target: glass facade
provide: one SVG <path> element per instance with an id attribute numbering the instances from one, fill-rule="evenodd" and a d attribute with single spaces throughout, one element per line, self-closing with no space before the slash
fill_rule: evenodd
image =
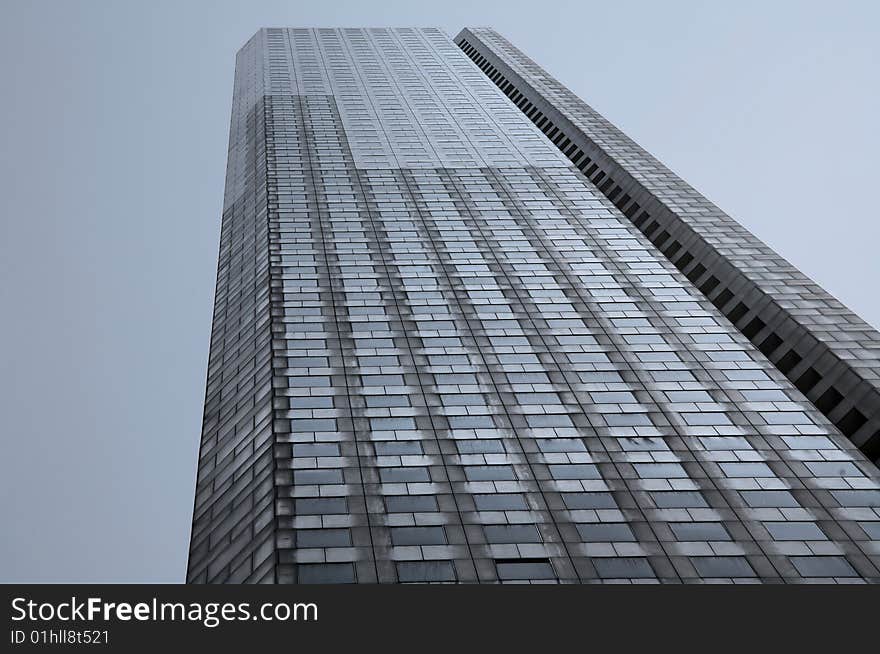
<path id="1" fill-rule="evenodd" d="M 880 463 L 880 334 L 662 164 L 495 31 L 488 28 L 466 28 L 455 38 L 459 46 L 507 96 L 680 271 L 827 417 L 875 463 Z"/>
<path id="2" fill-rule="evenodd" d="M 722 313 L 450 38 L 438 29 L 261 29 L 238 53 L 212 340 L 188 575 L 188 582 L 345 583 L 355 582 L 580 583 L 879 581 L 880 474 L 850 440 Z"/>

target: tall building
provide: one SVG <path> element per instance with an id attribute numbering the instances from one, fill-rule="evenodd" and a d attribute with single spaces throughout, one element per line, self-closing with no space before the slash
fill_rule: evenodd
<path id="1" fill-rule="evenodd" d="M 880 335 L 687 185 L 491 29 L 467 29 L 453 41 L 439 29 L 261 29 L 237 55 L 217 286 L 188 573 L 188 582 L 737 582 L 880 581 L 880 473 L 871 461 L 880 451 Z"/>

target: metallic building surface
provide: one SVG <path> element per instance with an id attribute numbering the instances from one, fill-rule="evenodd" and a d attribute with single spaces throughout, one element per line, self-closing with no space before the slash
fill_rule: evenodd
<path id="1" fill-rule="evenodd" d="M 880 581 L 880 474 L 875 466 L 729 321 L 441 30 L 401 29 L 262 29 L 238 53 L 213 329 L 188 574 L 188 582 L 318 583 L 323 582 L 845 582 Z"/>
<path id="2" fill-rule="evenodd" d="M 495 31 L 488 28 L 464 28 L 455 40 L 468 54 L 557 145 L 672 262 L 846 435 L 875 463 L 880 461 L 880 334 L 873 328 L 664 166 Z"/>

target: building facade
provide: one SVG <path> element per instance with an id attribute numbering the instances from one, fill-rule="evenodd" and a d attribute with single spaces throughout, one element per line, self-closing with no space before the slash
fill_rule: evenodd
<path id="1" fill-rule="evenodd" d="M 878 334 L 656 161 L 491 29 L 466 29 L 453 41 L 439 29 L 261 29 L 237 56 L 212 339 L 187 580 L 192 583 L 609 582 L 880 582 L 880 472 L 869 459 L 878 456 Z"/>

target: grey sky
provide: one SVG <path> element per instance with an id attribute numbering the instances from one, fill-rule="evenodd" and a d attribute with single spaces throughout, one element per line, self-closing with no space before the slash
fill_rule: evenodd
<path id="1" fill-rule="evenodd" d="M 439 25 L 453 37 L 463 25 L 491 25 L 724 209 L 871 323 L 880 326 L 880 225 L 875 207 L 864 194 L 876 184 L 880 105 L 880 2 L 613 2 L 364 2 L 6 2 L 0 8 L 0 89 L 2 232 L 0 240 L 2 451 L 0 458 L 0 581 L 183 581 L 210 327 L 235 52 L 259 26 Z"/>

